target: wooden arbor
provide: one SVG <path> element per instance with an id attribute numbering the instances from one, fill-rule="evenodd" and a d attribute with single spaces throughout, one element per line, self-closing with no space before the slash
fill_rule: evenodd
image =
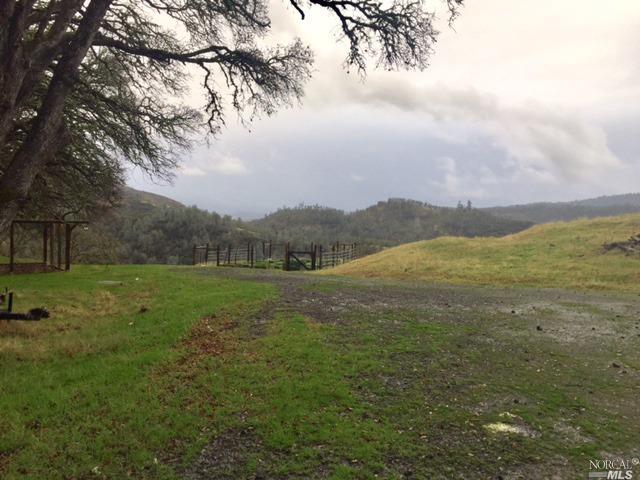
<path id="1" fill-rule="evenodd" d="M 63 240 L 64 242 L 64 270 L 70 270 L 71 262 L 71 236 L 73 229 L 79 225 L 88 225 L 88 221 L 41 220 L 15 220 L 10 224 L 9 267 L 9 272 L 13 273 L 15 268 L 15 241 L 14 237 L 16 225 L 42 225 L 42 257 L 44 266 L 48 265 L 59 270 L 63 269 L 62 265 L 63 261 Z M 54 257 L 57 252 L 57 262 Z"/>

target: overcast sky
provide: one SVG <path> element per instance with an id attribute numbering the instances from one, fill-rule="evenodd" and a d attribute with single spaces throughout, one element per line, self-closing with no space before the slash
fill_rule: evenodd
<path id="1" fill-rule="evenodd" d="M 469 0 L 453 31 L 446 26 L 445 11 L 439 6 L 441 33 L 430 67 L 422 72 L 383 72 L 370 70 L 365 82 L 341 69 L 348 45 L 335 42 L 336 26 L 332 19 L 311 9 L 303 22 L 284 0 L 273 2 L 273 37 L 282 43 L 299 36 L 316 51 L 315 73 L 301 105 L 253 123 L 248 131 L 230 115 L 228 128 L 208 146 L 198 145 L 185 157 L 172 185 L 157 185 L 133 171 L 128 182 L 133 187 L 166 195 L 187 204 L 246 218 L 256 217 L 285 205 L 319 204 L 353 211 L 390 197 L 405 197 L 448 206 L 469 199 L 477 206 L 565 200 L 640 191 L 640 0 Z M 197 106 L 201 100 L 196 78 L 189 101 Z"/>

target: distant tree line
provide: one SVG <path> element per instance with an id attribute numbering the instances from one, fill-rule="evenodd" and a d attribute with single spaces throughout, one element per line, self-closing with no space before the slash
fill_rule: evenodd
<path id="1" fill-rule="evenodd" d="M 335 209 L 322 207 L 317 205 L 309 206 L 302 205 L 292 208 L 282 208 L 262 219 L 251 222 L 252 226 L 270 238 L 298 243 L 313 241 L 328 244 L 337 240 L 348 242 L 358 242 L 373 250 L 408 242 L 434 238 L 445 235 L 473 237 L 478 236 L 500 236 L 522 230 L 531 226 L 530 222 L 498 218 L 486 212 L 473 208 L 469 201 L 465 206 L 461 202 L 457 208 L 438 207 L 419 201 L 395 198 L 380 202 L 373 206 L 350 213 Z"/>
<path id="2" fill-rule="evenodd" d="M 192 259 L 193 245 L 239 244 L 263 241 L 290 242 L 296 245 L 304 245 L 313 242 L 328 246 L 338 241 L 346 243 L 359 242 L 364 254 L 403 243 L 445 236 L 500 236 L 517 232 L 543 221 L 635 212 L 640 210 L 640 195 L 624 196 L 625 205 L 614 205 L 610 197 L 578 202 L 552 204 L 548 203 L 489 209 L 477 209 L 469 202 L 459 202 L 455 208 L 438 207 L 424 202 L 398 198 L 383 201 L 364 209 L 352 212 L 315 205 L 300 205 L 290 208 L 284 207 L 261 219 L 248 222 L 193 207 L 187 207 L 168 198 L 127 188 L 121 193 L 122 199 L 118 208 L 95 208 L 89 216 L 92 222 L 88 230 L 78 229 L 74 232 L 73 249 L 74 261 L 89 263 L 138 263 L 189 264 Z M 17 232 L 19 257 L 36 259 L 40 258 L 42 245 L 41 230 L 34 228 L 20 228 Z M 0 243 L 0 255 L 7 255 L 8 246 L 4 237 L 4 243 Z"/>

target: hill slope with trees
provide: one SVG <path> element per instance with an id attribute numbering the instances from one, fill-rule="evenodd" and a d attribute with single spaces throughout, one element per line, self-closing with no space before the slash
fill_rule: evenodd
<path id="1" fill-rule="evenodd" d="M 486 212 L 461 204 L 456 208 L 437 207 L 423 202 L 398 198 L 380 202 L 363 210 L 347 213 L 341 210 L 317 206 L 307 206 L 303 205 L 293 208 L 284 208 L 250 223 L 268 237 L 278 241 L 286 240 L 297 243 L 313 241 L 327 244 L 339 240 L 343 242 L 357 242 L 367 245 L 372 249 L 447 235 L 471 237 L 480 236 L 499 236 L 520 231 L 532 225 L 528 222 L 499 218 Z"/>
<path id="2" fill-rule="evenodd" d="M 567 202 L 547 202 L 487 208 L 482 210 L 496 216 L 507 219 L 537 223 L 543 223 L 557 221 L 568 221 L 581 218 L 592 218 L 619 215 L 640 212 L 640 193 L 598 197 L 589 199 Z"/>
<path id="3" fill-rule="evenodd" d="M 328 245 L 337 241 L 361 243 L 363 253 L 369 253 L 401 244 L 446 236 L 471 237 L 498 237 L 522 231 L 536 223 L 585 217 L 608 216 L 640 211 L 640 195 L 636 194 L 597 198 L 563 203 L 545 203 L 483 209 L 461 204 L 457 208 L 440 207 L 413 200 L 394 198 L 351 213 L 329 207 L 300 205 L 292 208 L 282 208 L 258 220 L 248 222 L 189 206 L 164 196 L 125 187 L 121 192 L 119 206 L 98 210 L 90 217 L 99 219 L 92 222 L 88 230 L 77 230 L 74 235 L 73 252 L 75 261 L 90 263 L 167 263 L 178 264 L 191 263 L 193 244 L 242 243 L 267 240 L 278 242 L 288 241 L 298 245 L 314 242 Z M 39 258 L 41 245 L 38 234 L 30 235 L 26 231 L 20 255 L 25 258 Z M 0 253 L 8 248 L 3 244 Z"/>
<path id="4" fill-rule="evenodd" d="M 74 255 L 77 261 L 95 263 L 191 263 L 193 244 L 239 243 L 267 240 L 278 242 L 288 241 L 299 245 L 314 242 L 327 245 L 336 242 L 360 242 L 367 253 L 382 248 L 418 240 L 430 239 L 445 235 L 472 237 L 481 236 L 501 236 L 528 228 L 532 223 L 500 218 L 467 205 L 456 208 L 438 207 L 412 200 L 393 199 L 350 213 L 326 207 L 302 205 L 294 208 L 283 208 L 258 220 L 249 222 L 187 206 L 163 196 L 125 188 L 119 206 L 101 214 L 99 221 L 93 222 L 88 231 L 77 231 L 74 242 Z"/>
<path id="5" fill-rule="evenodd" d="M 200 209 L 194 206 L 188 207 L 170 198 L 125 187 L 120 205 L 106 213 L 86 231 L 79 231 L 74 240 L 75 258 L 79 261 L 91 263 L 157 263 L 182 264 L 191 262 L 194 244 L 247 242 L 259 238 L 258 234 L 250 230 L 241 220 Z"/>

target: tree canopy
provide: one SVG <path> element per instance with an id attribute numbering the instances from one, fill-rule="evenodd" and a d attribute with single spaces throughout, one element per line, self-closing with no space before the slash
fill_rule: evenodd
<path id="1" fill-rule="evenodd" d="M 304 84 L 310 78 L 313 53 L 297 39 L 290 44 L 264 47 L 271 25 L 268 0 L 0 0 L 0 231 L 21 211 L 46 211 L 59 216 L 114 203 L 123 180 L 124 168 L 133 165 L 154 176 L 167 177 L 176 165 L 181 151 L 190 147 L 190 137 L 201 125 L 214 135 L 223 127 L 228 110 L 236 111 L 247 121 L 259 114 L 270 114 L 302 97 Z M 348 46 L 345 64 L 364 73 L 370 60 L 382 68 L 425 68 L 437 36 L 433 13 L 428 10 L 424 0 L 362 1 L 336 0 L 288 0 L 292 13 L 304 21 L 307 9 L 324 9 L 333 15 Z M 206 103 L 199 112 L 185 105 L 182 98 L 189 65 L 201 70 Z M 446 0 L 452 21 L 464 0 Z"/>

